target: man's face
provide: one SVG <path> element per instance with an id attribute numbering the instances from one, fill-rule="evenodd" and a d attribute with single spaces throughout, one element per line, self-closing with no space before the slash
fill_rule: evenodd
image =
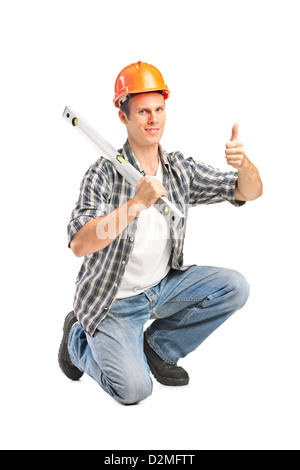
<path id="1" fill-rule="evenodd" d="M 129 108 L 130 112 L 128 120 L 124 114 L 125 113 L 120 112 L 120 118 L 127 128 L 128 136 L 130 141 L 134 142 L 140 146 L 147 146 L 159 143 L 163 134 L 165 124 L 166 120 L 165 103 L 164 97 L 158 93 L 146 93 L 137 95 L 130 99 Z"/>

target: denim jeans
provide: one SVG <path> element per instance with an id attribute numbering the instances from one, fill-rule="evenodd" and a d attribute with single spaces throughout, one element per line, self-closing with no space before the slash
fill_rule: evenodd
<path id="1" fill-rule="evenodd" d="M 123 404 L 134 404 L 144 399 L 152 393 L 152 382 L 148 365 L 143 350 L 143 334 L 145 325 L 148 320 L 153 320 L 146 330 L 147 341 L 157 354 L 167 362 L 173 364 L 193 351 L 214 331 L 235 312 L 243 307 L 249 295 L 249 285 L 243 276 L 236 271 L 222 268 L 193 266 L 185 271 L 171 270 L 167 276 L 157 285 L 141 294 L 114 302 L 107 316 L 100 324 L 92 337 L 86 334 L 79 324 L 75 323 L 70 331 L 68 348 L 71 360 L 80 370 L 87 373 L 112 397 Z"/>

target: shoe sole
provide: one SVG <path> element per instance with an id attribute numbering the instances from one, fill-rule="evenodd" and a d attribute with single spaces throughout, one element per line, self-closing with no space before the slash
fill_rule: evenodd
<path id="1" fill-rule="evenodd" d="M 68 343 L 68 339 L 71 328 L 77 320 L 72 311 L 66 317 L 64 322 L 63 329 L 63 335 L 58 354 L 58 360 L 59 366 L 64 374 L 70 379 L 74 381 L 78 381 L 84 374 L 83 372 L 79 370 L 76 366 L 72 364 L 70 358 L 67 345 Z"/>

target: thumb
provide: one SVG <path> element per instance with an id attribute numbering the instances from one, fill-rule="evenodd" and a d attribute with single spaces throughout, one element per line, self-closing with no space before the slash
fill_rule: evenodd
<path id="1" fill-rule="evenodd" d="M 239 124 L 235 123 L 232 129 L 232 135 L 230 141 L 233 141 L 238 140 L 238 134 Z"/>

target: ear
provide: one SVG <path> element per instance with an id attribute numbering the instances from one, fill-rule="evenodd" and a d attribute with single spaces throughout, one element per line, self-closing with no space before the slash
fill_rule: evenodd
<path id="1" fill-rule="evenodd" d="M 127 116 L 126 115 L 123 111 L 119 110 L 119 117 L 122 123 L 126 125 L 128 122 Z"/>

